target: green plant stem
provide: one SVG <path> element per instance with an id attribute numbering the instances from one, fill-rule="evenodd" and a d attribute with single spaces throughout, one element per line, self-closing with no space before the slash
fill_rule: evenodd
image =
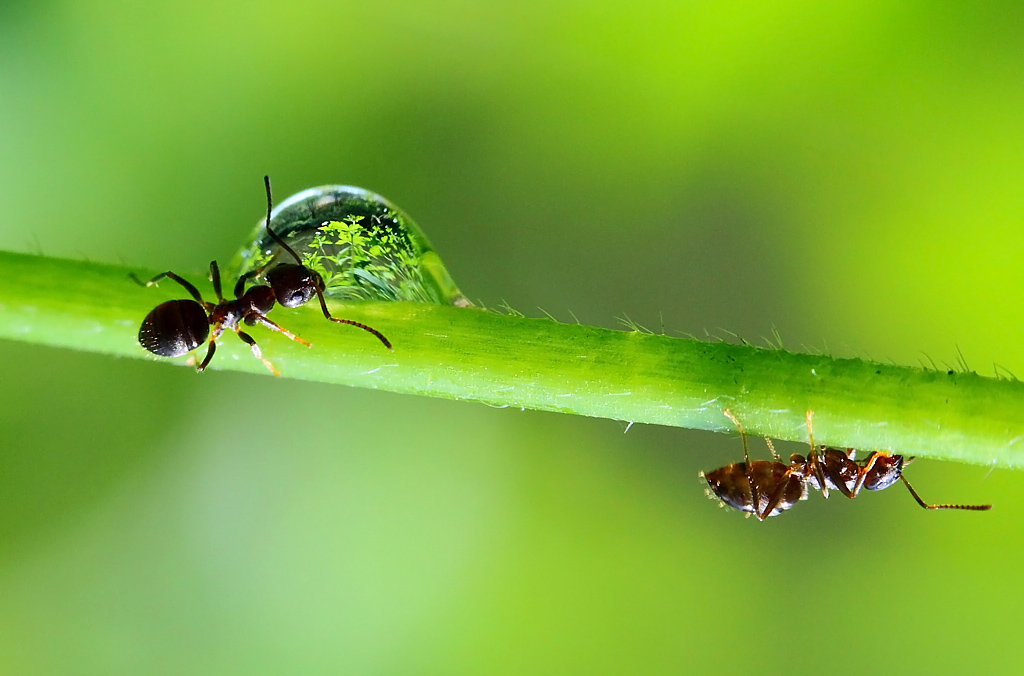
<path id="1" fill-rule="evenodd" d="M 963 372 L 934 371 L 739 345 L 598 328 L 440 305 L 377 302 L 331 306 L 333 314 L 371 325 L 386 334 L 395 346 L 391 353 L 366 331 L 325 322 L 314 302 L 294 310 L 275 308 L 270 317 L 314 344 L 310 349 L 258 326 L 250 331 L 282 376 L 400 392 L 629 421 L 721 431 L 736 431 L 722 411 L 728 407 L 752 434 L 797 441 L 807 441 L 806 411 L 813 410 L 815 440 L 837 448 L 888 449 L 905 454 L 1003 466 L 1019 466 L 1024 459 L 1024 383 Z M 128 279 L 130 268 L 0 252 L 0 338 L 184 365 L 188 359 L 158 360 L 140 347 L 136 337 L 142 318 L 163 299 L 187 297 L 179 286 L 166 280 L 157 288 L 141 288 Z M 270 374 L 239 339 L 225 334 L 210 368 Z M 213 296 L 208 283 L 197 285 L 208 299 Z M 145 279 L 156 271 L 133 270 Z"/>

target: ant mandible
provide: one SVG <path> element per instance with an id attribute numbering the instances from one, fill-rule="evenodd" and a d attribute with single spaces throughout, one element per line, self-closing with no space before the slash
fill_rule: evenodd
<path id="1" fill-rule="evenodd" d="M 812 412 L 806 414 L 810 448 L 808 457 L 793 453 L 788 468 L 776 455 L 774 461 L 750 461 L 743 427 L 729 411 L 723 413 L 738 427 L 744 449 L 745 462 L 732 464 L 701 475 L 718 498 L 733 508 L 754 514 L 760 521 L 788 510 L 799 500 L 806 499 L 808 485 L 828 499 L 830 489 L 839 491 L 852 500 L 863 490 L 883 490 L 901 479 L 917 503 L 924 509 L 954 509 L 980 511 L 991 509 L 991 505 L 928 504 L 924 502 L 902 474 L 903 467 L 914 459 L 905 460 L 902 455 L 874 451 L 861 463 L 856 462 L 854 449 L 841 450 L 824 447 L 818 448 L 813 441 Z M 774 455 L 774 447 L 766 440 Z"/>
<path id="2" fill-rule="evenodd" d="M 250 346 L 253 354 L 276 376 L 281 375 L 262 354 L 254 339 L 239 327 L 240 321 L 251 327 L 258 323 L 306 346 L 312 346 L 309 342 L 293 334 L 266 317 L 276 304 L 290 308 L 302 306 L 316 294 L 324 315 L 330 321 L 357 327 L 373 334 L 390 350 L 393 346 L 383 334 L 369 326 L 352 320 L 333 317 L 328 310 L 323 293 L 325 284 L 319 273 L 303 265 L 299 256 L 270 226 L 273 203 L 269 176 L 265 176 L 267 203 L 266 229 L 271 238 L 297 262 L 279 264 L 264 275 L 268 285 L 255 285 L 245 290 L 246 283 L 260 275 L 269 264 L 245 273 L 238 278 L 234 288 L 234 300 L 223 298 L 219 268 L 215 260 L 210 263 L 210 276 L 218 303 L 204 301 L 196 286 L 171 271 L 164 272 L 144 283 L 133 274 L 131 278 L 141 285 L 151 286 L 165 278 L 175 281 L 188 291 L 192 298 L 166 301 L 152 310 L 143 321 L 138 336 L 139 343 L 147 350 L 159 356 L 180 357 L 194 350 L 209 338 L 207 355 L 196 367 L 200 373 L 208 366 L 216 350 L 216 341 L 226 329 L 234 330 L 241 340 Z"/>

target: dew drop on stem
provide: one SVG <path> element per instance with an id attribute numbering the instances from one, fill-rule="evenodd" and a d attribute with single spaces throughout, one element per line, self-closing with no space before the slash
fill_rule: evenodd
<path id="1" fill-rule="evenodd" d="M 270 226 L 302 259 L 302 264 L 318 272 L 326 282 L 325 295 L 342 300 L 409 301 L 466 306 L 472 305 L 459 290 L 423 232 L 411 218 L 380 195 L 358 187 L 330 185 L 305 190 L 279 203 L 272 213 Z M 234 259 L 232 274 L 240 275 L 265 265 L 281 255 L 281 249 L 266 232 L 264 216 L 257 224 L 250 241 Z"/>

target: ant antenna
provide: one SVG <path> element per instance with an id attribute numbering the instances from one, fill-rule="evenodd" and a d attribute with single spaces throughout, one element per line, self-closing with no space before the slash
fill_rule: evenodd
<path id="1" fill-rule="evenodd" d="M 281 237 L 274 233 L 270 226 L 272 210 L 273 206 L 271 182 L 268 174 L 264 176 L 267 199 L 268 211 L 267 209 L 266 228 L 267 232 L 274 241 L 285 250 L 295 259 L 297 264 L 302 265 L 302 261 L 298 255 Z"/>
<path id="2" fill-rule="evenodd" d="M 938 504 L 930 505 L 924 502 L 903 475 L 900 473 L 900 478 L 906 486 L 914 498 L 922 508 L 933 510 L 938 509 L 953 509 L 977 511 L 986 511 L 991 509 L 991 505 L 966 505 L 944 504 Z"/>
<path id="3" fill-rule="evenodd" d="M 369 326 L 353 320 L 332 317 L 327 307 L 323 291 L 323 281 L 319 274 L 314 271 L 310 271 L 317 281 L 312 287 L 317 296 L 324 315 L 328 320 L 357 327 L 374 335 L 382 342 L 387 349 L 393 350 L 392 344 L 383 334 Z M 270 226 L 273 205 L 271 184 L 269 176 L 265 175 L 264 179 L 267 197 L 267 204 L 268 208 L 266 222 L 266 231 L 274 241 L 294 258 L 298 266 L 305 268 L 300 257 L 279 235 L 274 232 Z"/>

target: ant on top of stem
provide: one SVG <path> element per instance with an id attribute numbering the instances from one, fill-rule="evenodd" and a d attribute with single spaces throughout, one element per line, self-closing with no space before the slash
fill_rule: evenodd
<path id="1" fill-rule="evenodd" d="M 750 461 L 745 433 L 740 423 L 728 409 L 723 412 L 738 428 L 744 451 L 744 462 L 732 464 L 700 475 L 707 481 L 711 491 L 724 503 L 735 509 L 753 514 L 761 521 L 791 509 L 798 500 L 807 499 L 808 485 L 828 499 L 830 490 L 836 490 L 852 500 L 863 490 L 882 490 L 901 480 L 921 507 L 928 509 L 954 509 L 980 511 L 991 509 L 991 505 L 928 504 L 923 501 L 902 473 L 903 467 L 914 459 L 875 450 L 862 461 L 856 462 L 854 449 L 843 450 L 816 446 L 813 438 L 812 411 L 806 413 L 810 449 L 807 457 L 797 454 L 790 455 L 790 465 L 783 464 L 768 441 L 775 459 L 771 461 L 758 460 Z"/>
<path id="2" fill-rule="evenodd" d="M 371 327 L 352 320 L 333 317 L 328 310 L 323 293 L 325 286 L 323 279 L 317 272 L 303 265 L 299 256 L 270 227 L 273 202 L 269 176 L 265 176 L 267 203 L 266 229 L 271 238 L 294 258 L 296 263 L 279 263 L 265 275 L 266 285 L 257 284 L 246 289 L 246 283 L 261 275 L 270 263 L 240 276 L 234 287 L 234 299 L 228 300 L 223 297 L 219 268 L 216 261 L 210 262 L 210 276 L 218 303 L 205 301 L 196 286 L 171 271 L 164 272 L 144 283 L 132 273 L 131 278 L 142 286 L 153 286 L 166 277 L 180 284 L 192 298 L 166 301 L 152 310 L 143 321 L 138 335 L 139 343 L 147 350 L 159 356 L 178 357 L 193 351 L 209 338 L 207 356 L 195 367 L 200 373 L 208 366 L 216 350 L 216 341 L 226 329 L 233 330 L 251 349 L 253 354 L 276 376 L 280 374 L 262 354 L 254 339 L 240 328 L 240 322 L 252 327 L 258 323 L 306 346 L 312 346 L 309 342 L 293 334 L 266 317 L 276 304 L 290 308 L 305 304 L 316 294 L 325 318 L 333 322 L 351 325 L 373 334 L 390 350 L 393 346 L 382 333 Z"/>

